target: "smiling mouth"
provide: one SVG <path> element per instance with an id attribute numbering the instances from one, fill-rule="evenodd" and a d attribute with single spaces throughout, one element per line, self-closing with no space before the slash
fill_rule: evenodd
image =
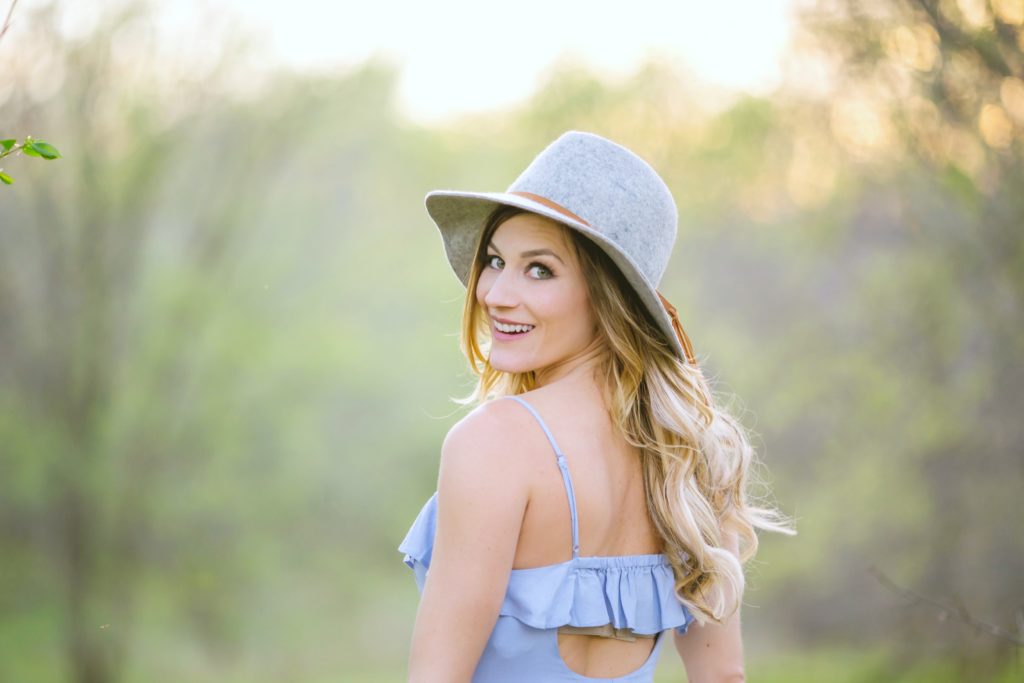
<path id="1" fill-rule="evenodd" d="M 493 327 L 496 331 L 506 335 L 519 335 L 524 334 L 532 330 L 536 326 L 525 324 L 509 324 L 500 322 L 496 320 L 492 320 Z"/>

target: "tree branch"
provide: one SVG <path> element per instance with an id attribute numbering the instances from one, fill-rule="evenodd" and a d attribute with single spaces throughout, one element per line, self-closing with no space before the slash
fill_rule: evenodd
<path id="1" fill-rule="evenodd" d="M 0 28 L 0 40 L 5 35 L 9 28 L 12 14 L 17 3 L 17 0 L 12 0 L 11 4 L 9 8 L 5 19 L 2 28 Z"/>
<path id="2" fill-rule="evenodd" d="M 958 600 L 953 604 L 923 595 L 912 590 L 899 586 L 876 567 L 872 565 L 867 570 L 883 585 L 899 595 L 909 600 L 911 604 L 924 604 L 938 609 L 940 622 L 952 617 L 980 631 L 1006 641 L 1017 647 L 1024 647 L 1024 612 L 1018 610 L 1017 617 L 1019 634 L 1015 634 L 1001 627 L 981 620 L 971 615 L 964 604 Z"/>

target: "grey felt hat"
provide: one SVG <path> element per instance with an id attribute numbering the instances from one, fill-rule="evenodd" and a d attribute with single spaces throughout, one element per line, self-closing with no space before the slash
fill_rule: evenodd
<path id="1" fill-rule="evenodd" d="M 697 364 L 693 350 L 674 309 L 657 290 L 672 251 L 677 232 L 677 209 L 669 188 L 649 164 L 625 147 L 592 133 L 569 131 L 560 136 L 539 154 L 505 192 L 430 191 L 425 198 L 427 211 L 440 230 L 447 258 L 463 285 L 467 285 L 477 243 L 488 216 L 499 204 L 518 207 L 559 222 L 585 235 L 600 247 L 619 268 L 668 339 L 679 358 Z"/>

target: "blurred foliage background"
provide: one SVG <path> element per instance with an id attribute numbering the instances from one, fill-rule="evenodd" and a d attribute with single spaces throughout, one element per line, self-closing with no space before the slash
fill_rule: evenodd
<path id="1" fill-rule="evenodd" d="M 803 9 L 785 83 L 769 97 L 736 96 L 720 107 L 675 64 L 656 61 L 614 82 L 569 61 L 557 66 L 531 100 L 507 110 L 425 127 L 402 118 L 394 104 L 396 68 L 376 61 L 332 75 L 279 71 L 259 79 L 247 78 L 258 45 L 223 22 L 206 25 L 219 45 L 216 61 L 169 60 L 157 48 L 148 4 L 125 3 L 73 37 L 60 32 L 59 4 L 25 13 L 0 49 L 0 138 L 36 134 L 60 146 L 63 160 L 17 165 L 18 184 L 0 190 L 0 681 L 389 681 L 402 679 L 418 594 L 396 547 L 435 486 L 440 440 L 461 413 L 449 399 L 470 389 L 456 339 L 462 292 L 421 203 L 430 188 L 503 189 L 542 147 L 567 128 L 592 130 L 635 148 L 666 177 L 680 206 L 680 237 L 662 290 L 676 304 L 716 389 L 752 431 L 780 508 L 798 519 L 799 537 L 763 536 L 743 611 L 749 678 L 765 681 L 1024 681 L 1024 519 L 1024 3 L 1020 0 L 822 0 Z M 663 648 L 658 681 L 684 680 L 683 667 L 669 644 Z"/>

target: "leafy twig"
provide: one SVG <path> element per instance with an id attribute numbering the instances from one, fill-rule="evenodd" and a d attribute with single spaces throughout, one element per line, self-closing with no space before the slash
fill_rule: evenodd
<path id="1" fill-rule="evenodd" d="M 8 139 L 0 140 L 0 159 L 20 151 L 24 154 L 49 160 L 60 158 L 60 153 L 54 146 L 46 142 L 27 136 L 22 143 L 18 144 L 16 139 Z M 0 182 L 9 185 L 13 183 L 13 179 L 0 168 Z"/>
<path id="2" fill-rule="evenodd" d="M 999 626 L 980 620 L 969 613 L 965 605 L 958 601 L 955 605 L 944 601 L 926 596 L 910 589 L 899 586 L 876 567 L 872 566 L 867 570 L 886 587 L 914 603 L 929 605 L 939 610 L 939 619 L 943 621 L 951 617 L 973 627 L 977 630 L 1006 641 L 1017 647 L 1024 647 L 1024 617 L 1020 611 L 1017 615 L 1019 633 L 1017 635 Z"/>
<path id="3" fill-rule="evenodd" d="M 58 150 L 52 145 L 43 141 L 35 140 L 30 136 L 26 136 L 20 145 L 15 138 L 0 140 L 0 159 L 20 151 L 25 155 L 38 157 L 48 160 L 56 159 L 61 156 Z M 12 0 L 7 12 L 4 22 L 0 31 L 0 39 L 2 39 L 10 27 L 12 14 L 17 4 L 17 0 Z M 13 183 L 13 179 L 0 168 L 0 182 L 9 185 Z"/>

